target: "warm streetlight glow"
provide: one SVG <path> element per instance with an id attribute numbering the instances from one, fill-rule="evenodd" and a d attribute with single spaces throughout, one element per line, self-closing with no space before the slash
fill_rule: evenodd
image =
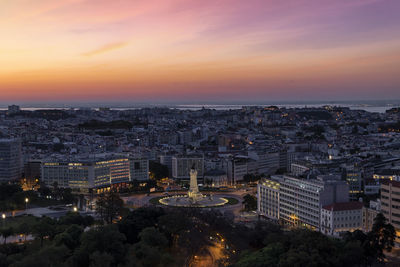
<path id="1" fill-rule="evenodd" d="M 29 201 L 29 199 L 27 198 L 25 198 L 25 211 L 27 209 L 27 205 Z"/>
<path id="2" fill-rule="evenodd" d="M 3 213 L 2 215 L 2 219 L 5 219 L 6 218 L 6 214 Z"/>
<path id="3" fill-rule="evenodd" d="M 73 211 L 76 212 L 78 211 L 77 207 L 73 207 Z"/>

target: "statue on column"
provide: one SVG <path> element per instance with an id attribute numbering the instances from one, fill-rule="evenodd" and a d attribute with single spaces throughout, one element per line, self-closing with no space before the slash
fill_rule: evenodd
<path id="1" fill-rule="evenodd" d="M 188 193 L 188 197 L 195 203 L 199 200 L 203 198 L 202 194 L 199 191 L 197 181 L 197 169 L 196 171 L 195 166 L 194 163 L 190 171 L 190 187 Z"/>

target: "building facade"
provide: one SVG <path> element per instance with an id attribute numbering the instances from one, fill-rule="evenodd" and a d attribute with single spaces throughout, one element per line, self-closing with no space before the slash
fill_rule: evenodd
<path id="1" fill-rule="evenodd" d="M 191 170 L 193 166 L 198 173 L 198 177 L 203 179 L 204 171 L 204 158 L 201 156 L 188 155 L 186 156 L 173 156 L 172 159 L 172 177 L 175 179 L 189 179 L 190 177 L 190 170 Z"/>
<path id="2" fill-rule="evenodd" d="M 275 220 L 279 220 L 279 211 L 280 207 L 279 203 L 280 187 L 280 182 L 282 179 L 281 177 L 273 176 L 269 179 L 261 179 L 257 186 L 257 211 L 259 215 L 264 216 L 270 219 Z"/>
<path id="3" fill-rule="evenodd" d="M 395 244 L 398 248 L 400 245 L 400 182 L 396 181 L 384 180 L 381 184 L 381 211 L 388 220 L 388 222 L 392 224 L 396 231 L 396 235 Z"/>
<path id="4" fill-rule="evenodd" d="M 392 180 L 399 181 L 400 179 L 400 170 L 398 169 L 385 169 L 375 172 L 373 175 L 373 179 L 378 180 Z"/>
<path id="5" fill-rule="evenodd" d="M 344 203 L 336 203 L 328 205 L 322 207 L 321 212 L 321 222 L 320 231 L 327 235 L 335 236 L 339 237 L 343 233 L 348 231 L 352 232 L 356 230 L 361 230 L 363 225 L 362 223 L 363 219 L 363 202 L 346 202 Z"/>
<path id="6" fill-rule="evenodd" d="M 243 181 L 244 176 L 249 173 L 248 172 L 248 157 L 244 156 L 243 157 L 237 156 L 238 157 L 234 157 L 227 159 L 227 165 L 226 163 L 227 168 L 227 172 L 228 178 L 230 184 L 235 184 L 241 181 Z"/>
<path id="7" fill-rule="evenodd" d="M 261 179 L 257 188 L 258 214 L 267 218 L 277 220 L 285 224 L 309 228 L 316 230 L 320 229 L 321 215 L 322 207 L 330 204 L 348 202 L 349 200 L 349 187 L 345 181 L 341 181 L 340 177 L 331 175 L 319 176 L 318 179 L 301 179 L 288 176 L 280 176 L 276 175 L 268 179 Z"/>
<path id="8" fill-rule="evenodd" d="M 280 202 L 279 207 L 279 218 L 288 224 L 295 226 L 300 226 L 318 230 L 320 226 L 320 212 L 322 207 L 333 203 L 348 202 L 349 200 L 349 187 L 345 181 L 341 181 L 339 177 L 333 176 L 319 176 L 318 179 L 309 179 L 311 180 L 293 178 L 293 177 L 284 176 L 282 181 L 280 183 L 280 193 L 279 198 Z"/>
<path id="9" fill-rule="evenodd" d="M 308 167 L 300 164 L 292 163 L 291 166 L 291 174 L 293 174 L 295 176 L 299 176 L 310 170 Z"/>
<path id="10" fill-rule="evenodd" d="M 129 158 L 111 158 L 113 159 L 64 162 L 43 162 L 41 166 L 41 179 L 46 185 L 51 186 L 56 182 L 60 187 L 84 189 L 106 187 L 126 183 L 135 180 L 148 180 L 148 160 L 140 158 L 131 159 Z"/>
<path id="11" fill-rule="evenodd" d="M 257 168 L 256 173 L 261 174 L 267 175 L 275 173 L 280 167 L 280 152 L 278 151 L 253 151 L 248 153 L 248 154 L 250 158 L 255 160 L 257 164 Z M 252 169 L 249 165 L 249 173 L 251 169 Z M 249 164 L 250 166 L 250 161 Z"/>
<path id="12" fill-rule="evenodd" d="M 363 207 L 363 229 L 361 229 L 365 232 L 368 232 L 372 230 L 372 225 L 373 227 L 375 217 L 381 212 L 381 203 L 379 199 L 376 201 L 370 201 L 369 206 L 370 207 Z"/>
<path id="13" fill-rule="evenodd" d="M 22 162 L 21 141 L 18 139 L 0 139 L 0 182 L 5 181 L 16 180 L 21 178 L 22 168 Z"/>
<path id="14" fill-rule="evenodd" d="M 147 158 L 131 158 L 130 160 L 129 158 L 130 164 L 130 180 L 136 180 L 141 181 L 150 179 L 149 178 L 149 162 Z"/>
<path id="15" fill-rule="evenodd" d="M 364 193 L 363 186 L 363 179 L 361 170 L 358 168 L 357 164 L 353 164 L 355 165 L 350 165 L 345 167 L 346 173 L 346 181 L 348 182 L 350 189 L 349 187 L 350 193 L 350 199 L 354 201 L 357 201 L 359 196 Z"/>
<path id="16" fill-rule="evenodd" d="M 40 181 L 41 173 L 41 164 L 42 164 L 41 160 L 30 160 L 24 164 L 23 177 L 23 186 L 28 189 L 32 189 L 32 187 L 36 185 Z"/>

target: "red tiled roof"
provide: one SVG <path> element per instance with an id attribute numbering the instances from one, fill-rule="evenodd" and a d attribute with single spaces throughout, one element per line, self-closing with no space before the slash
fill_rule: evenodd
<path id="1" fill-rule="evenodd" d="M 349 210 L 355 210 L 360 209 L 363 207 L 363 203 L 361 202 L 356 202 L 357 201 L 353 202 L 337 203 L 336 203 L 329 205 L 323 206 L 323 209 L 328 210 L 338 211 Z"/>

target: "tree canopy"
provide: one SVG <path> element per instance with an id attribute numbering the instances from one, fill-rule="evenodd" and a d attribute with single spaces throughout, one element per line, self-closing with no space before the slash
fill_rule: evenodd
<path id="1" fill-rule="evenodd" d="M 245 206 L 245 210 L 248 211 L 252 211 L 257 209 L 257 198 L 255 196 L 248 194 L 246 194 L 243 198 L 243 205 Z"/>
<path id="2" fill-rule="evenodd" d="M 119 196 L 119 194 L 112 190 L 111 191 L 101 194 L 96 202 L 96 211 L 105 222 L 109 224 L 112 223 L 115 218 L 119 215 L 121 215 L 121 213 L 123 206 L 123 201 Z"/>
<path id="3" fill-rule="evenodd" d="M 235 223 L 218 210 L 182 209 L 172 209 L 156 207 L 134 209 L 123 216 L 122 220 L 112 220 L 110 224 L 91 224 L 94 222 L 76 213 L 70 213 L 58 219 L 53 219 L 46 217 L 33 219 L 24 232 L 25 225 L 18 227 L 9 233 L 7 229 L 0 232 L 8 237 L 12 233 L 31 233 L 36 239 L 20 245 L 12 244 L 0 244 L 0 267 L 39 266 L 44 267 L 59 266 L 64 267 L 97 266 L 125 267 L 132 266 L 144 267 L 163 266 L 186 266 L 191 258 L 210 247 L 221 244 L 221 265 L 252 267 L 271 266 L 291 266 L 369 266 L 383 261 L 384 257 L 383 251 L 392 249 L 394 238 L 394 230 L 382 214 L 377 216 L 371 232 L 354 231 L 345 235 L 343 239 L 332 238 L 311 230 L 301 229 L 293 230 L 283 229 L 277 224 L 261 221 L 250 227 Z"/>

